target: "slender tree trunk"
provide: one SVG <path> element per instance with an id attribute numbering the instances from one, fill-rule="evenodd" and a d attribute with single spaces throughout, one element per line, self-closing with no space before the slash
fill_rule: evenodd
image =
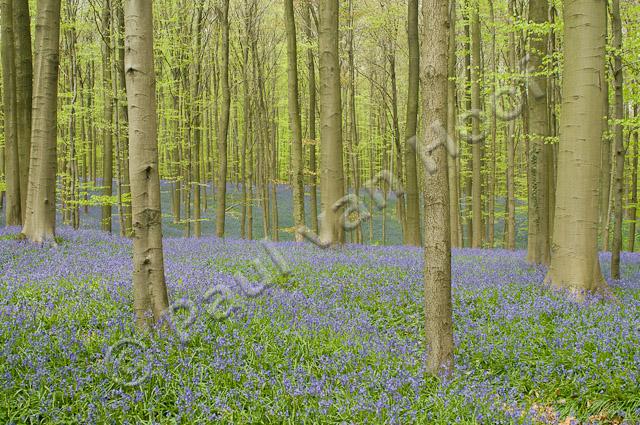
<path id="1" fill-rule="evenodd" d="M 218 194 L 216 214 L 216 235 L 221 238 L 225 233 L 226 195 L 227 161 L 227 140 L 229 123 L 230 107 L 229 69 L 229 0 L 223 0 L 221 17 L 222 21 L 222 47 L 220 76 L 222 93 L 223 98 L 221 115 L 219 123 L 218 140 L 218 165 L 219 171 L 218 182 Z"/>
<path id="2" fill-rule="evenodd" d="M 472 84 L 471 59 L 471 28 L 468 10 L 470 2 L 466 2 L 466 7 L 462 8 L 464 25 L 465 43 L 464 70 L 465 68 L 465 84 L 464 88 L 465 110 L 470 113 L 473 108 L 471 99 L 470 90 Z M 471 153 L 465 163 L 467 170 L 464 177 L 465 215 L 466 232 L 467 236 L 466 241 L 466 246 L 471 246 L 473 239 L 473 213 L 472 209 L 473 185 L 473 158 Z"/>
<path id="3" fill-rule="evenodd" d="M 491 104 L 492 108 L 491 115 L 491 164 L 488 187 L 488 235 L 487 240 L 489 248 L 494 248 L 495 244 L 495 214 L 496 192 L 496 181 L 497 177 L 496 168 L 497 142 L 497 134 L 498 133 L 496 96 L 492 96 Z M 497 32 L 493 1 L 489 0 L 489 4 L 491 27 L 491 90 L 495 95 L 497 88 L 497 64 L 498 58 L 496 52 L 496 34 Z"/>
<path id="4" fill-rule="evenodd" d="M 202 136 L 201 122 L 202 110 L 202 74 L 201 69 L 203 22 L 203 2 L 197 2 L 195 35 L 196 43 L 194 63 L 193 99 L 194 103 L 193 132 L 194 140 L 193 149 L 194 171 L 193 175 L 194 197 L 193 213 L 194 225 L 194 236 L 199 239 L 202 235 L 201 216 L 201 172 L 200 156 Z"/>
<path id="5" fill-rule="evenodd" d="M 356 97 L 356 84 L 355 69 L 354 46 L 354 38 L 355 28 L 353 6 L 353 0 L 348 0 L 348 17 L 349 21 L 348 23 L 347 46 L 348 62 L 349 84 L 348 82 L 349 104 L 349 124 L 351 145 L 349 150 L 352 175 L 352 183 L 354 192 L 358 197 L 360 194 L 360 176 L 359 135 L 357 118 Z M 355 243 L 362 244 L 362 230 L 360 225 L 355 230 Z"/>
<path id="6" fill-rule="evenodd" d="M 116 0 L 116 8 L 115 12 L 117 32 L 116 45 L 116 56 L 118 84 L 119 93 L 115 104 L 118 105 L 120 127 L 126 129 L 121 134 L 122 154 L 122 182 L 121 186 L 122 196 L 130 199 L 129 151 L 129 143 L 127 127 L 128 123 L 128 111 L 126 101 L 126 86 L 124 66 L 124 13 L 123 0 Z M 125 201 L 123 206 L 125 229 L 125 235 L 129 237 L 132 233 L 132 214 L 130 201 Z M 121 99 L 122 94 L 125 98 Z"/>
<path id="7" fill-rule="evenodd" d="M 295 16 L 293 6 L 293 0 L 284 0 L 285 20 L 287 35 L 288 71 L 288 90 L 289 122 L 292 135 L 291 153 L 292 163 L 292 176 L 291 180 L 293 193 L 293 209 L 294 227 L 305 226 L 304 196 L 304 162 L 302 146 L 302 131 L 299 100 L 298 85 L 297 48 Z M 295 235 L 297 241 L 302 241 L 304 237 L 297 231 Z"/>
<path id="8" fill-rule="evenodd" d="M 406 142 L 417 136 L 417 118 L 419 102 L 420 54 L 418 22 L 419 18 L 419 0 L 408 0 L 408 33 L 409 65 L 405 138 Z M 406 184 L 405 184 L 407 208 L 406 213 L 405 241 L 407 245 L 421 246 L 420 212 L 416 156 L 416 151 L 406 145 L 405 152 Z"/>
<path id="9" fill-rule="evenodd" d="M 636 228 L 637 222 L 638 185 L 638 171 L 639 131 L 637 128 L 634 132 L 633 141 L 632 173 L 631 190 L 631 205 L 629 221 L 630 221 L 629 236 L 628 249 L 631 253 L 635 251 Z M 638 106 L 636 106 L 635 115 L 637 118 L 638 114 Z"/>
<path id="10" fill-rule="evenodd" d="M 56 219 L 55 215 L 56 205 L 56 177 L 57 107 L 58 72 L 59 58 L 60 20 L 60 0 L 39 0 L 37 8 L 35 52 L 35 81 L 33 101 L 33 121 L 31 138 L 32 142 L 26 216 L 22 232 L 31 242 L 41 243 L 54 239 Z"/>
<path id="11" fill-rule="evenodd" d="M 615 124 L 614 130 L 615 150 L 614 201 L 614 224 L 611 267 L 611 275 L 612 279 L 620 279 L 620 251 L 622 250 L 623 238 L 622 232 L 623 208 L 624 173 L 625 151 L 623 140 L 623 128 L 622 121 L 624 118 L 624 97 L 623 93 L 624 83 L 622 60 L 622 23 L 620 13 L 620 0 L 612 0 L 611 5 L 611 11 L 614 53 L 614 68 L 615 110 L 614 114 Z"/>
<path id="12" fill-rule="evenodd" d="M 543 58 L 547 50 L 548 40 L 548 33 L 542 35 L 532 34 L 530 44 L 529 66 L 535 74 L 530 76 L 529 93 L 527 100 L 529 123 L 529 150 L 530 178 L 529 228 L 528 261 L 532 263 L 548 265 L 550 260 L 549 198 L 548 171 L 547 151 L 552 148 L 546 141 L 550 134 L 548 107 L 547 78 L 544 74 Z M 529 17 L 535 24 L 543 24 L 548 22 L 548 0 L 530 0 L 529 5 Z"/>
<path id="13" fill-rule="evenodd" d="M 13 0 L 2 0 L 1 7 L 2 47 L 2 63 L 4 120 L 6 184 L 5 217 L 7 226 L 22 225 L 20 184 L 20 163 L 19 152 L 16 78 L 14 28 L 13 19 Z"/>
<path id="14" fill-rule="evenodd" d="M 125 0 L 125 64 L 129 119 L 130 165 L 133 223 L 134 234 L 133 241 L 133 258 L 134 268 L 133 277 L 135 318 L 137 327 L 142 330 L 149 328 L 148 311 L 152 312 L 154 321 L 158 322 L 169 306 L 164 274 L 160 188 L 157 134 L 155 79 L 153 52 L 153 33 L 152 2 L 137 0 Z"/>
<path id="15" fill-rule="evenodd" d="M 475 0 L 472 13 L 471 32 L 471 42 L 472 48 L 471 61 L 471 93 L 472 111 L 477 114 L 482 110 L 480 81 L 481 77 L 481 35 L 478 0 Z M 472 205 L 473 221 L 472 244 L 473 249 L 482 247 L 482 227 L 483 223 L 482 216 L 482 178 L 481 174 L 482 158 L 481 142 L 473 142 L 472 151 L 473 172 L 472 179 Z M 475 140 L 480 135 L 480 119 L 474 116 L 472 133 Z"/>
<path id="16" fill-rule="evenodd" d="M 455 79 L 456 75 L 456 7 L 455 0 L 450 1 L 450 16 L 448 64 L 447 99 L 448 99 L 447 120 L 447 134 L 455 140 L 456 136 L 456 83 Z M 458 186 L 458 175 L 457 158 L 452 155 L 447 155 L 448 169 L 448 177 L 450 208 L 450 217 L 451 239 L 452 246 L 457 247 L 462 247 L 462 236 L 460 232 L 460 210 Z"/>
<path id="17" fill-rule="evenodd" d="M 600 210 L 599 215 L 602 249 L 609 252 L 610 230 L 610 224 L 612 201 L 612 196 L 611 189 L 613 181 L 612 164 L 612 141 L 609 132 L 608 124 L 610 116 L 609 107 L 609 84 L 605 74 L 605 79 L 603 101 L 604 107 L 603 124 L 602 128 L 603 134 L 601 146 L 601 162 L 602 160 L 600 183 Z M 605 10 L 604 18 L 605 32 L 605 39 L 608 39 L 608 16 L 607 11 L 609 2 L 607 1 L 602 6 Z"/>
<path id="18" fill-rule="evenodd" d="M 321 160 L 321 193 L 323 213 L 323 220 L 320 237 L 323 242 L 330 244 L 342 243 L 344 233 L 340 225 L 340 213 L 333 210 L 333 206 L 344 194 L 343 154 L 342 139 L 342 113 L 340 83 L 340 69 L 338 49 L 339 33 L 339 0 L 320 0 L 319 17 L 319 51 L 320 81 Z"/>
<path id="19" fill-rule="evenodd" d="M 14 30 L 15 52 L 16 104 L 16 110 L 20 184 L 20 200 L 22 221 L 26 213 L 26 203 L 28 188 L 29 170 L 31 143 L 32 97 L 32 82 L 33 78 L 31 36 L 31 26 L 28 0 L 13 0 L 13 24 Z"/>
<path id="20" fill-rule="evenodd" d="M 506 232 L 505 236 L 507 249 L 512 250 L 516 249 L 515 206 L 515 143 L 516 121 L 511 119 L 507 124 L 505 137 L 506 141 L 507 167 L 506 183 L 507 189 L 506 228 Z M 515 29 L 509 32 L 509 44 L 508 48 L 509 66 L 513 72 L 516 66 L 516 52 Z M 515 5 L 515 0 L 509 0 L 509 17 L 513 25 L 516 16 Z"/>
<path id="21" fill-rule="evenodd" d="M 106 197 L 111 197 L 113 193 L 113 137 L 112 133 L 113 103 L 110 94 L 112 89 L 111 84 L 112 75 L 111 68 L 111 0 L 103 0 L 102 23 L 102 36 L 103 40 L 102 49 L 103 83 L 104 94 L 103 117 L 103 183 L 103 191 L 102 195 Z M 109 201 L 102 206 L 102 230 L 110 233 L 112 230 L 112 206 Z"/>
<path id="22" fill-rule="evenodd" d="M 399 124 L 398 97 L 396 70 L 396 57 L 395 48 L 391 48 L 388 55 L 389 59 L 391 82 L 391 106 L 393 130 L 393 148 L 395 151 L 395 174 L 399 182 L 403 182 L 402 148 Z M 397 193 L 396 208 L 398 220 L 401 226 L 403 242 L 406 244 L 406 222 L 405 199 L 404 193 Z"/>
<path id="23" fill-rule="evenodd" d="M 451 285 L 451 245 L 447 157 L 446 147 L 442 143 L 440 129 L 446 128 L 447 118 L 447 91 L 449 40 L 449 9 L 447 0 L 423 0 L 423 10 L 425 26 L 423 41 L 424 120 L 427 124 L 425 146 L 434 146 L 441 143 L 431 154 L 437 168 L 434 174 L 425 171 L 424 191 L 426 208 L 424 221 L 425 229 L 425 264 L 424 268 L 425 282 L 425 302 L 427 357 L 427 371 L 434 375 L 449 374 L 453 368 L 453 354 L 454 348 L 452 314 Z"/>
<path id="24" fill-rule="evenodd" d="M 602 135 L 605 76 L 605 8 L 602 0 L 571 0 L 564 3 L 565 31 L 565 76 L 563 80 L 560 146 L 558 161 L 558 181 L 553 249 L 551 264 L 546 280 L 555 286 L 569 289 L 573 291 L 593 291 L 607 287 L 599 265 L 597 246 L 598 222 L 598 182 L 600 175 L 600 144 Z"/>
<path id="25" fill-rule="evenodd" d="M 316 151 L 317 142 L 316 117 L 317 106 L 315 67 L 313 50 L 311 44 L 314 40 L 310 15 L 311 2 L 305 6 L 305 21 L 307 42 L 310 45 L 307 50 L 308 84 L 309 110 L 308 108 L 309 144 L 309 162 L 311 182 L 310 186 L 311 220 L 314 231 L 317 235 L 319 231 L 318 214 L 317 183 L 317 174 Z"/>

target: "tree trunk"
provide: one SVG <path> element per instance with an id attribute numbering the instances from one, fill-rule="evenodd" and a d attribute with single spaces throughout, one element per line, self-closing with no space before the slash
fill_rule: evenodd
<path id="1" fill-rule="evenodd" d="M 418 23 L 419 19 L 419 0 L 408 0 L 408 38 L 409 60 L 406 125 L 405 134 L 405 143 L 417 136 L 417 118 L 419 102 L 420 52 Z M 416 156 L 415 150 L 406 145 L 405 152 L 406 182 L 405 186 L 406 194 L 406 214 L 405 241 L 407 245 L 421 246 L 420 212 Z"/>
<path id="2" fill-rule="evenodd" d="M 472 248 L 482 248 L 482 227 L 483 223 L 482 216 L 482 178 L 481 174 L 482 158 L 481 141 L 476 141 L 472 146 L 472 216 Z M 471 32 L 471 44 L 472 48 L 471 57 L 471 94 L 472 110 L 475 114 L 479 114 L 482 107 L 480 82 L 481 76 L 481 35 L 478 0 L 475 0 L 472 13 Z M 480 118 L 477 116 L 473 118 L 472 133 L 474 141 L 480 137 Z"/>
<path id="3" fill-rule="evenodd" d="M 153 41 L 152 3 L 139 0 L 125 0 L 125 64 L 129 119 L 130 161 L 133 225 L 134 232 L 133 243 L 133 260 L 134 266 L 133 277 L 135 318 L 138 329 L 144 330 L 149 328 L 148 310 L 152 312 L 154 321 L 158 322 L 169 306 L 164 274 L 160 188 L 157 137 L 157 127 Z"/>
<path id="4" fill-rule="evenodd" d="M 202 133 L 201 125 L 202 117 L 202 85 L 201 58 L 203 26 L 203 2 L 197 2 L 196 10 L 196 23 L 194 36 L 196 41 L 194 64 L 193 93 L 194 110 L 193 123 L 193 135 L 194 139 L 193 148 L 193 159 L 194 163 L 193 174 L 194 198 L 193 212 L 194 226 L 194 236 L 199 239 L 202 235 L 201 209 L 201 174 L 200 153 L 201 149 Z"/>
<path id="5" fill-rule="evenodd" d="M 600 210 L 599 215 L 602 249 L 609 252 L 609 245 L 611 209 L 612 199 L 611 188 L 613 179 L 612 166 L 612 141 L 608 130 L 609 114 L 609 86 L 607 76 L 605 73 L 605 79 L 603 100 L 604 110 L 602 130 L 603 134 L 601 146 L 601 157 L 600 198 Z M 605 31 L 605 41 L 608 37 L 608 16 L 607 11 L 608 5 L 608 1 L 601 6 L 605 9 L 604 19 Z"/>
<path id="6" fill-rule="evenodd" d="M 37 8 L 35 54 L 35 82 L 33 100 L 33 122 L 31 138 L 32 142 L 26 216 L 23 233 L 31 242 L 42 243 L 54 239 L 56 219 L 55 213 L 56 205 L 56 173 L 57 163 L 56 159 L 57 125 L 57 100 L 60 28 L 60 0 L 39 0 Z"/>
<path id="7" fill-rule="evenodd" d="M 635 251 L 636 228 L 637 220 L 638 187 L 638 171 L 639 129 L 634 130 L 633 143 L 632 178 L 631 185 L 631 205 L 629 221 L 630 221 L 628 250 L 631 252 Z M 636 118 L 638 115 L 638 107 L 636 104 L 635 114 Z"/>
<path id="8" fill-rule="evenodd" d="M 456 7 L 455 0 L 452 0 L 450 4 L 450 16 L 448 64 L 448 79 L 447 83 L 448 87 L 447 96 L 448 101 L 447 126 L 447 132 L 451 138 L 456 139 L 456 83 L 455 79 L 456 75 Z M 462 247 L 462 235 L 460 231 L 460 206 L 459 202 L 457 157 L 451 155 L 447 155 L 450 210 L 451 244 L 455 247 Z"/>
<path id="9" fill-rule="evenodd" d="M 102 195 L 106 197 L 111 197 L 113 193 L 112 182 L 113 184 L 113 139 L 112 130 L 113 104 L 111 95 L 111 80 L 112 76 L 111 67 L 111 0 L 103 0 L 102 23 L 102 36 L 103 40 L 102 49 L 103 82 L 104 95 L 103 116 L 103 157 L 103 191 Z M 112 230 L 112 206 L 110 202 L 105 199 L 106 203 L 102 207 L 102 230 L 110 233 Z"/>
<path id="10" fill-rule="evenodd" d="M 317 140 L 316 121 L 317 101 L 316 94 L 315 67 L 313 50 L 311 46 L 314 37 L 312 31 L 310 13 L 311 3 L 308 3 L 305 8 L 305 21 L 307 42 L 309 46 L 307 50 L 308 82 L 308 88 L 309 104 L 308 108 L 309 144 L 309 162 L 311 182 L 310 187 L 311 194 L 310 198 L 311 206 L 311 220 L 314 233 L 318 234 L 319 230 L 318 215 L 317 184 L 317 173 L 316 152 Z"/>
<path id="11" fill-rule="evenodd" d="M 321 193 L 323 216 L 320 238 L 326 244 L 343 243 L 343 233 L 340 223 L 340 213 L 333 210 L 333 206 L 344 194 L 343 154 L 342 139 L 342 112 L 340 82 L 340 69 L 338 47 L 339 36 L 338 32 L 339 24 L 339 0 L 320 0 L 319 17 L 319 52 L 320 82 L 321 161 Z"/>
<path id="12" fill-rule="evenodd" d="M 545 143 L 550 134 L 549 122 L 547 86 L 547 78 L 544 74 L 543 58 L 547 50 L 548 40 L 548 33 L 542 35 L 532 34 L 530 44 L 529 66 L 535 74 L 530 76 L 529 93 L 527 100 L 529 123 L 529 157 L 530 171 L 529 196 L 530 200 L 529 209 L 529 228 L 528 261 L 532 263 L 548 265 L 550 261 L 549 197 L 548 170 L 547 151 L 552 148 L 550 144 Z M 548 22 L 548 0 L 530 0 L 529 5 L 529 17 L 535 24 L 543 24 Z"/>
<path id="13" fill-rule="evenodd" d="M 424 191 L 426 204 L 424 224 L 425 228 L 424 279 L 427 354 L 427 371 L 433 375 L 449 374 L 453 368 L 453 354 L 454 348 L 452 314 L 451 285 L 451 242 L 450 237 L 447 151 L 441 140 L 441 128 L 446 128 L 447 118 L 447 92 L 449 40 L 449 9 L 447 0 L 423 0 L 423 9 L 425 28 L 423 42 L 423 49 L 424 119 L 427 124 L 425 146 L 438 146 L 430 154 L 436 165 L 437 169 L 433 175 L 425 171 Z"/>
<path id="14" fill-rule="evenodd" d="M 1 6 L 2 48 L 3 99 L 4 119 L 6 188 L 5 211 L 6 226 L 22 225 L 20 184 L 20 168 L 18 130 L 15 51 L 13 16 L 13 0 L 2 0 Z"/>
<path id="15" fill-rule="evenodd" d="M 285 16 L 285 20 L 287 35 L 288 71 L 288 94 L 289 120 L 292 138 L 291 150 L 292 164 L 292 176 L 291 180 L 293 195 L 293 209 L 294 227 L 305 226 L 304 196 L 304 166 L 302 144 L 302 131 L 299 100 L 298 85 L 297 47 L 295 17 L 293 6 L 293 0 L 284 0 Z M 297 241 L 302 241 L 303 237 L 298 231 L 295 235 Z"/>
<path id="16" fill-rule="evenodd" d="M 600 269 L 597 248 L 598 220 L 598 183 L 600 175 L 600 146 L 602 134 L 605 76 L 605 8 L 602 0 L 573 0 L 565 3 L 564 8 L 565 65 L 562 92 L 562 108 L 560 129 L 560 146 L 558 160 L 558 180 L 553 250 L 551 264 L 546 280 L 555 286 L 569 289 L 574 292 L 593 291 L 607 287 Z"/>
<path id="17" fill-rule="evenodd" d="M 515 143 L 516 121 L 511 119 L 507 124 L 505 137 L 507 162 L 506 184 L 507 188 L 506 211 L 506 222 L 505 245 L 508 250 L 515 250 L 516 246 L 515 207 Z M 515 30 L 510 30 L 509 35 L 508 51 L 509 65 L 512 73 L 516 66 L 516 51 Z M 509 18 L 513 26 L 516 17 L 515 0 L 509 0 Z"/>
<path id="18" fill-rule="evenodd" d="M 222 47 L 220 77 L 223 100 L 218 132 L 218 157 L 219 161 L 218 166 L 219 173 L 218 180 L 216 219 L 216 235 L 221 238 L 224 237 L 225 231 L 226 199 L 227 157 L 227 140 L 229 123 L 230 109 L 229 69 L 229 0 L 223 0 L 221 17 L 222 21 Z"/>
<path id="19" fill-rule="evenodd" d="M 16 106 L 17 132 L 20 184 L 20 200 L 22 221 L 26 213 L 26 203 L 28 187 L 31 140 L 32 110 L 32 86 L 33 74 L 32 63 L 31 26 L 28 0 L 13 0 L 13 18 L 15 49 Z"/>
<path id="20" fill-rule="evenodd" d="M 612 0 L 611 9 L 614 56 L 614 65 L 615 110 L 614 114 L 615 124 L 615 164 L 614 187 L 614 223 L 611 268 L 611 275 L 612 279 L 620 279 L 620 251 L 622 250 L 623 238 L 622 232 L 623 208 L 624 172 L 625 152 L 623 140 L 624 98 L 623 92 L 624 84 L 622 60 L 622 23 L 620 13 L 620 0 Z"/>

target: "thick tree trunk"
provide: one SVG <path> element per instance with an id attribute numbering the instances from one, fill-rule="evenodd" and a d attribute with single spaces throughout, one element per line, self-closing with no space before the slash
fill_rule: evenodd
<path id="1" fill-rule="evenodd" d="M 222 21 L 222 47 L 220 77 L 223 100 L 218 132 L 218 171 L 219 169 L 218 181 L 216 217 L 216 235 L 221 238 L 225 233 L 226 195 L 227 163 L 227 141 L 230 111 L 229 67 L 229 0 L 223 0 L 221 17 Z"/>
<path id="2" fill-rule="evenodd" d="M 606 83 L 604 66 L 605 62 L 605 9 L 603 0 L 571 0 L 564 3 L 565 31 L 565 76 L 563 80 L 560 143 L 558 162 L 558 180 L 553 249 L 551 264 L 546 280 L 555 286 L 569 289 L 574 292 L 599 290 L 606 286 L 600 268 L 597 249 L 598 221 L 598 186 L 600 171 L 603 104 L 604 87 Z"/>
<path id="3" fill-rule="evenodd" d="M 293 193 L 293 209 L 294 227 L 305 226 L 304 196 L 304 162 L 302 146 L 302 131 L 299 100 L 298 83 L 297 50 L 296 29 L 293 5 L 293 0 L 284 0 L 285 16 L 285 21 L 287 34 L 288 80 L 288 93 L 289 121 L 292 138 L 291 148 L 292 170 L 291 182 Z M 299 232 L 295 232 L 296 241 L 302 241 L 303 237 Z"/>
<path id="4" fill-rule="evenodd" d="M 57 125 L 57 100 L 60 28 L 60 0 L 39 0 L 37 8 L 35 54 L 35 82 L 33 100 L 33 122 L 31 138 L 32 142 L 26 216 L 23 234 L 30 240 L 37 243 L 53 240 L 55 236 L 56 211 L 56 173 L 57 163 L 56 159 Z"/>
<path id="5" fill-rule="evenodd" d="M 339 36 L 338 32 L 339 22 L 339 0 L 320 0 L 319 17 L 319 46 L 320 92 L 321 156 L 321 193 L 323 217 L 320 238 L 324 243 L 331 244 L 342 243 L 344 233 L 340 223 L 340 213 L 333 210 L 333 206 L 344 194 L 343 154 L 342 139 L 342 112 L 340 82 L 340 69 L 338 48 Z"/>
<path id="6" fill-rule="evenodd" d="M 449 40 L 449 15 L 448 0 L 423 0 L 423 9 L 425 28 L 423 39 L 423 49 L 424 119 L 427 124 L 425 142 L 425 147 L 440 145 L 430 154 L 438 168 L 434 174 L 425 171 L 424 193 L 425 197 L 425 234 L 424 243 L 425 247 L 424 288 L 425 302 L 427 357 L 427 371 L 434 375 L 441 375 L 450 373 L 453 367 L 453 353 L 454 349 L 452 315 L 451 284 L 451 242 L 450 237 L 447 150 L 442 143 L 440 131 L 447 121 L 447 91 Z"/>
<path id="7" fill-rule="evenodd" d="M 5 223 L 8 226 L 21 225 L 23 215 L 21 209 L 20 178 L 20 169 L 19 152 L 16 79 L 15 50 L 13 16 L 13 0 L 2 0 L 1 7 L 2 47 L 1 45 L 2 60 L 3 92 L 5 151 L 5 176 L 6 180 Z"/>
<path id="8" fill-rule="evenodd" d="M 153 35 L 152 2 L 140 0 L 125 0 L 125 66 L 129 117 L 130 165 L 133 223 L 134 234 L 133 241 L 134 248 L 133 259 L 134 313 L 137 327 L 142 330 L 148 329 L 150 325 L 148 313 L 151 309 L 154 321 L 158 322 L 169 306 L 165 282 L 164 269 L 158 153 L 154 60 L 153 59 Z"/>
<path id="9" fill-rule="evenodd" d="M 548 33 L 543 35 L 532 34 L 530 44 L 529 65 L 535 74 L 530 76 L 529 93 L 527 100 L 529 119 L 529 161 L 530 167 L 529 200 L 529 228 L 528 261 L 532 263 L 548 265 L 550 261 L 549 197 L 548 170 L 547 151 L 551 150 L 551 145 L 545 143 L 550 134 L 547 87 L 547 78 L 544 74 L 543 58 L 547 51 L 548 39 Z M 535 24 L 545 24 L 548 20 L 548 0 L 530 0 L 529 5 L 529 17 Z"/>
<path id="10" fill-rule="evenodd" d="M 620 0 L 612 0 L 611 7 L 612 29 L 613 34 L 614 64 L 615 112 L 614 110 L 615 128 L 614 133 L 615 163 L 614 186 L 614 222 L 612 252 L 611 267 L 611 275 L 612 279 L 620 279 L 620 253 L 622 249 L 623 239 L 622 231 L 623 223 L 623 204 L 625 150 L 623 140 L 623 128 L 622 121 L 624 118 L 624 97 L 623 92 L 624 84 L 622 60 L 622 23 L 620 13 Z"/>

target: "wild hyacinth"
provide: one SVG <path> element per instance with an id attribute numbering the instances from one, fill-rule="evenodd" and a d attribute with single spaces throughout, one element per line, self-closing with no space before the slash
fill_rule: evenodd
<path id="1" fill-rule="evenodd" d="M 241 296 L 233 275 L 242 270 L 255 282 L 259 276 L 249 266 L 256 256 L 265 255 L 256 242 L 211 239 L 165 239 L 166 271 L 171 299 L 189 298 L 200 307 L 208 288 L 225 284 L 236 294 L 237 311 L 226 321 L 216 321 L 201 309 L 185 343 L 176 334 L 162 331 L 152 338 L 134 334 L 132 323 L 131 246 L 128 240 L 89 230 L 60 230 L 61 242 L 54 248 L 39 248 L 13 238 L 18 229 L 0 230 L 0 423 L 279 423 L 287 418 L 293 423 L 553 423 L 572 416 L 584 422 L 599 415 L 632 424 L 640 418 L 640 393 L 638 374 L 640 335 L 640 255 L 625 255 L 622 281 L 612 283 L 619 302 L 592 297 L 579 305 L 542 286 L 544 269 L 527 265 L 522 252 L 455 250 L 453 263 L 456 372 L 441 383 L 424 376 L 422 254 L 421 249 L 347 246 L 336 250 L 322 250 L 310 244 L 276 243 L 292 270 L 290 277 L 279 279 L 261 296 L 252 299 Z M 108 348 L 123 338 L 135 338 L 147 346 L 152 376 L 140 386 L 119 386 L 105 361 Z M 605 270 L 610 259 L 602 257 Z"/>

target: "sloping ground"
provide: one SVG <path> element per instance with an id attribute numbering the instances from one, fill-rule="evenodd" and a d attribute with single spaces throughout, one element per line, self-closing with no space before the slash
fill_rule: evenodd
<path id="1" fill-rule="evenodd" d="M 244 272 L 253 282 L 258 278 L 249 263 L 259 257 L 270 271 L 277 270 L 258 242 L 211 239 L 166 239 L 165 248 L 170 299 L 190 298 L 198 308 L 193 325 L 186 327 L 183 315 L 174 319 L 179 331 L 154 337 L 136 336 L 132 330 L 131 247 L 129 241 L 94 231 L 61 231 L 62 242 L 56 247 L 42 249 L 14 239 L 11 228 L 0 232 L 0 423 L 169 423 L 445 423 L 555 423 L 574 417 L 583 422 L 640 424 L 640 255 L 623 255 L 624 279 L 613 284 L 619 303 L 593 298 L 580 305 L 565 300 L 562 294 L 541 287 L 544 270 L 527 266 L 522 252 L 460 250 L 454 253 L 454 313 L 457 372 L 443 383 L 424 377 L 422 329 L 422 251 L 409 248 L 348 247 L 327 252 L 308 244 L 283 243 L 274 245 L 291 268 L 290 276 L 273 279 L 273 286 L 255 298 L 243 297 L 233 278 L 235 272 Z M 215 285 L 226 285 L 235 292 L 236 311 L 226 321 L 205 310 L 204 294 Z M 117 356 L 108 357 L 108 348 L 125 338 L 134 338 L 148 348 L 137 357 L 139 369 L 117 368 Z M 150 376 L 139 385 L 125 385 L 148 372 Z"/>

